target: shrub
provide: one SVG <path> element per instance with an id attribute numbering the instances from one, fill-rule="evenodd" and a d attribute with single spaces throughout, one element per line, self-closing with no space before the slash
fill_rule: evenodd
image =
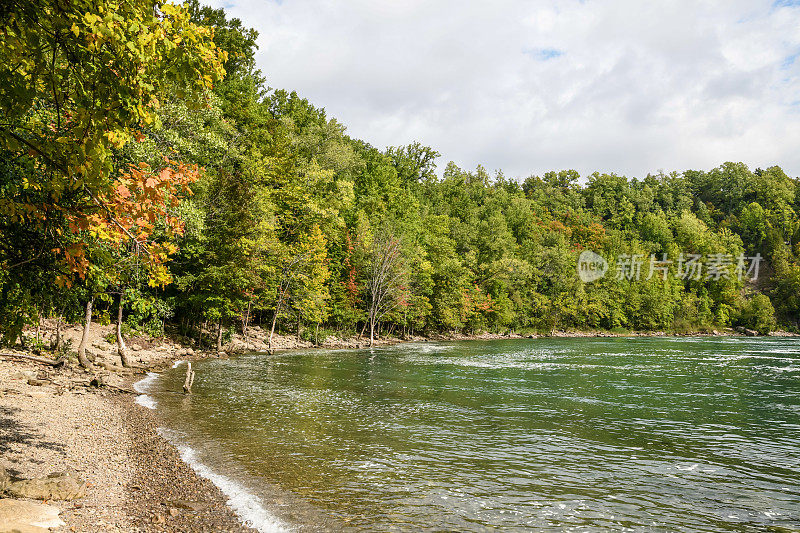
<path id="1" fill-rule="evenodd" d="M 763 294 L 757 294 L 744 303 L 739 320 L 740 325 L 754 330 L 763 335 L 765 335 L 774 330 L 776 326 L 775 312 L 772 304 L 769 298 Z"/>

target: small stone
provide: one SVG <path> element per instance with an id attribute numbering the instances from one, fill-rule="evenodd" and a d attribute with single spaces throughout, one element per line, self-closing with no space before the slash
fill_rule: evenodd
<path id="1" fill-rule="evenodd" d="M 175 500 L 170 502 L 171 505 L 177 508 L 195 511 L 200 511 L 209 507 L 211 505 L 207 502 L 186 500 Z"/>
<path id="2" fill-rule="evenodd" d="M 14 379 L 20 379 L 25 380 L 32 379 L 36 379 L 37 377 L 36 373 L 32 371 L 19 371 L 12 375 L 13 380 Z"/>
<path id="3" fill-rule="evenodd" d="M 173 507 L 169 509 L 169 513 L 171 517 L 176 517 L 179 515 L 180 511 L 176 508 Z"/>

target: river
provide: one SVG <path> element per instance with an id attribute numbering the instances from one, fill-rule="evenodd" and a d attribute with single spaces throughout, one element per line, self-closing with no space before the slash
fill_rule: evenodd
<path id="1" fill-rule="evenodd" d="M 206 360 L 195 365 L 196 377 L 192 395 L 180 394 L 185 369 L 181 364 L 149 383 L 147 392 L 164 422 L 164 435 L 180 447 L 185 459 L 223 488 L 237 513 L 261 530 L 351 531 L 626 530 L 754 531 L 800 527 L 800 338 L 592 338 L 410 343 L 370 350 L 310 350 Z"/>

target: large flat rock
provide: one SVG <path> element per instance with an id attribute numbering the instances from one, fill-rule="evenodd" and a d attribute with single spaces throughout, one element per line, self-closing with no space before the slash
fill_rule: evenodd
<path id="1" fill-rule="evenodd" d="M 56 473 L 43 478 L 16 480 L 11 480 L 5 483 L 3 490 L 12 497 L 45 500 L 72 500 L 85 497 L 86 483 L 79 479 L 64 473 Z"/>
<path id="2" fill-rule="evenodd" d="M 0 499 L 0 533 L 9 533 L 13 532 L 26 533 L 46 533 L 51 529 L 66 525 L 59 517 L 59 509 L 49 505 L 11 499 Z"/>

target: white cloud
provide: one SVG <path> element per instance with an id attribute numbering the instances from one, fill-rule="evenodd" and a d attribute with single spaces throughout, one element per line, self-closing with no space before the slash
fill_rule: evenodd
<path id="1" fill-rule="evenodd" d="M 575 168 L 584 175 L 596 170 L 639 176 L 662 169 L 711 168 L 727 160 L 744 161 L 753 167 L 779 164 L 791 175 L 800 175 L 800 59 L 792 60 L 800 51 L 800 7 L 797 2 L 748 0 L 645 2 L 638 0 L 499 0 L 495 1 L 299 0 L 227 0 L 226 11 L 260 32 L 257 60 L 271 87 L 293 89 L 347 125 L 350 134 L 380 147 L 418 141 L 431 146 L 464 168 L 503 169 L 507 176 L 520 177 L 553 169 Z"/>

